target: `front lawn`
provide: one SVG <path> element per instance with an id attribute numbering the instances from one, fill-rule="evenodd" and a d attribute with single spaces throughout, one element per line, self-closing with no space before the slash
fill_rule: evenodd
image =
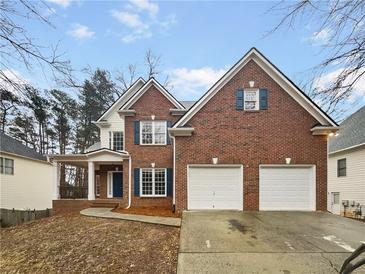
<path id="1" fill-rule="evenodd" d="M 34 222 L 0 230 L 1 235 L 0 244 L 0 273 L 44 273 L 48 272 L 69 273 L 98 273 L 102 272 L 115 273 L 176 273 L 179 233 L 179 228 L 170 227 L 136 222 L 102 219 L 77 216 L 58 216 L 40 220 Z"/>

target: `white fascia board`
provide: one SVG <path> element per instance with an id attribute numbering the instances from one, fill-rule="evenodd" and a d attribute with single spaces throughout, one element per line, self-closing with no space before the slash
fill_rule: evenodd
<path id="1" fill-rule="evenodd" d="M 184 109 L 184 107 L 163 87 L 153 78 L 151 78 L 148 82 L 144 84 L 145 85 L 121 107 L 120 110 L 127 110 L 136 102 L 137 102 L 140 97 L 153 85 L 173 104 L 177 109 Z"/>
<path id="2" fill-rule="evenodd" d="M 352 146 L 342 149 L 328 153 L 330 155 L 342 152 L 353 149 L 358 148 L 362 146 L 365 146 L 365 143 L 360 143 L 362 144 L 359 144 Z"/>
<path id="3" fill-rule="evenodd" d="M 316 126 L 312 128 L 311 129 L 312 135 L 327 135 L 331 133 L 336 133 L 339 129 L 339 127 L 337 126 Z"/>
<path id="4" fill-rule="evenodd" d="M 305 109 L 317 120 L 324 125 L 338 126 L 330 119 L 316 106 L 299 90 L 277 69 L 260 54 L 257 50 L 253 48 L 237 63 L 217 82 L 216 82 L 200 100 L 172 127 L 175 128 L 183 126 L 216 94 L 229 80 L 251 60 L 255 61 L 266 73 L 270 76 Z"/>
<path id="5" fill-rule="evenodd" d="M 140 77 L 118 98 L 118 100 L 113 103 L 107 110 L 96 122 L 97 123 L 107 118 L 121 102 L 127 98 L 129 94 L 133 92 L 139 85 L 143 85 L 140 88 L 146 83 L 144 79 Z"/>
<path id="6" fill-rule="evenodd" d="M 170 135 L 171 133 L 171 135 L 176 137 L 179 136 L 191 136 L 194 130 L 195 129 L 190 127 L 188 128 L 169 128 L 168 131 Z"/>
<path id="7" fill-rule="evenodd" d="M 115 154 L 121 156 L 129 156 L 128 152 L 124 151 L 114 151 L 109 149 L 103 148 L 105 149 L 101 149 L 97 150 L 87 153 L 86 154 L 87 157 L 97 154 L 102 153 Z"/>

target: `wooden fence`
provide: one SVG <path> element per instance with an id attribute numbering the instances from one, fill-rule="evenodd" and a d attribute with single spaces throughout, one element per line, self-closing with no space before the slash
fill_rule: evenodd
<path id="1" fill-rule="evenodd" d="M 34 220 L 35 220 L 52 216 L 52 209 L 38 210 L 24 210 L 4 209 L 0 209 L 0 227 L 7 227 L 17 225 Z"/>

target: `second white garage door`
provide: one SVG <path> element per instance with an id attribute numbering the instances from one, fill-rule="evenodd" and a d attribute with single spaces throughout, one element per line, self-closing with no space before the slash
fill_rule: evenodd
<path id="1" fill-rule="evenodd" d="M 214 166 L 210 167 L 188 167 L 188 209 L 192 210 L 197 209 L 231 209 L 242 210 L 243 206 L 243 190 L 242 167 L 240 166 L 234 167 Z"/>
<path id="2" fill-rule="evenodd" d="M 279 167 L 261 166 L 259 176 L 259 206 L 260 210 L 282 210 L 315 211 L 315 170 L 313 166 L 301 166 Z"/>

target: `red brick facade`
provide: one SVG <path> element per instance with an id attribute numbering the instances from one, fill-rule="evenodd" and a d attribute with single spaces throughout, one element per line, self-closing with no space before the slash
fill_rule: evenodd
<path id="1" fill-rule="evenodd" d="M 134 145 L 134 121 L 152 121 L 151 115 L 154 115 L 156 121 L 161 120 L 175 122 L 178 117 L 170 115 L 170 109 L 175 107 L 155 86 L 151 86 L 131 108 L 136 111 L 136 115 L 132 117 L 125 117 L 125 134 L 126 138 L 125 143 L 125 148 L 132 157 L 132 206 L 151 206 L 172 208 L 172 197 L 162 198 L 138 197 L 134 195 L 134 168 L 151 168 L 151 163 L 155 163 L 156 168 L 173 168 L 173 148 L 171 144 L 165 145 Z"/>
<path id="2" fill-rule="evenodd" d="M 291 158 L 292 164 L 316 165 L 316 210 L 326 210 L 327 204 L 327 136 L 323 135 L 312 136 L 311 128 L 318 123 L 316 119 L 275 82 L 261 67 L 251 60 L 197 113 L 192 118 L 187 124 L 195 129 L 191 137 L 175 137 L 176 143 L 176 165 L 175 176 L 176 210 L 180 213 L 187 208 L 187 164 L 212 164 L 212 157 L 218 157 L 219 164 L 238 164 L 243 165 L 243 182 L 244 210 L 259 210 L 259 164 L 285 164 L 285 158 Z M 148 206 L 172 208 L 172 197 L 160 198 L 138 197 L 134 195 L 134 168 L 150 168 L 153 162 L 156 168 L 173 168 L 173 145 L 134 145 L 134 121 L 151 121 L 154 114 L 154 120 L 159 120 L 176 122 L 180 116 L 171 116 L 170 109 L 176 107 L 153 85 L 129 108 L 135 110 L 135 116 L 125 116 L 125 150 L 130 154 L 132 161 L 131 188 L 132 198 L 132 207 Z M 256 111 L 237 111 L 235 94 L 238 88 L 247 88 L 249 81 L 255 81 L 254 88 L 266 88 L 268 92 L 268 109 Z M 129 162 L 125 159 L 118 168 L 123 170 L 123 197 L 120 201 L 120 206 L 125 207 L 128 203 Z M 114 170 L 116 166 L 100 166 L 99 174 L 101 183 L 100 192 L 100 199 L 106 199 L 107 170 Z M 89 201 L 77 203 L 77 208 L 87 207 Z M 55 201 L 66 208 L 70 208 L 69 203 Z"/>
<path id="3" fill-rule="evenodd" d="M 181 211 L 187 208 L 187 164 L 212 164 L 212 157 L 218 157 L 220 164 L 244 164 L 244 210 L 259 210 L 259 164 L 284 164 L 286 156 L 292 158 L 292 164 L 311 164 L 316 165 L 316 210 L 326 210 L 327 204 L 326 198 L 327 186 L 326 182 L 327 148 L 327 136 L 313 136 L 310 130 L 318 122 L 252 60 L 240 71 L 187 123 L 195 129 L 191 137 L 176 137 L 176 209 Z M 250 112 L 236 110 L 235 103 L 235 93 L 238 88 L 248 87 L 248 81 L 255 81 L 255 88 L 268 88 L 268 109 Z"/>

